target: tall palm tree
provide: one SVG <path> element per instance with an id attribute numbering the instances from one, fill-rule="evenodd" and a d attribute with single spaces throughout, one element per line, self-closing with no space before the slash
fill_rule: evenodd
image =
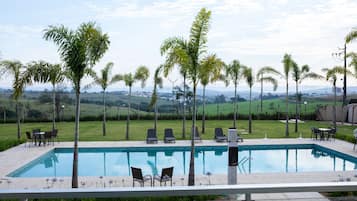
<path id="1" fill-rule="evenodd" d="M 194 154 L 195 152 L 194 137 L 196 130 L 196 109 L 197 111 L 196 102 L 196 93 L 197 85 L 200 81 L 199 73 L 202 66 L 202 61 L 213 55 L 206 55 L 207 34 L 209 29 L 209 21 L 211 12 L 203 8 L 202 8 L 196 17 L 192 25 L 190 33 L 189 39 L 187 40 L 177 37 L 167 39 L 163 44 L 160 50 L 167 55 L 164 67 L 164 73 L 166 77 L 168 73 L 172 68 L 175 64 L 179 65 L 184 68 L 187 73 L 187 78 L 192 82 L 193 88 L 193 98 L 192 121 L 191 144 L 190 163 L 189 172 L 188 185 L 192 186 L 195 182 L 194 175 Z"/>
<path id="2" fill-rule="evenodd" d="M 325 78 L 326 80 L 331 82 L 333 86 L 334 96 L 333 117 L 333 125 L 336 130 L 336 101 L 337 97 L 336 92 L 336 87 L 337 75 L 340 74 L 344 74 L 345 72 L 345 71 L 344 67 L 336 66 L 330 69 L 328 69 L 326 68 L 322 69 L 322 71 L 326 73 Z M 348 70 L 346 73 L 351 74 Z"/>
<path id="3" fill-rule="evenodd" d="M 252 72 L 252 68 L 248 67 L 243 67 L 242 75 L 245 79 L 247 84 L 248 84 L 249 88 L 249 128 L 248 130 L 250 134 L 252 131 L 252 116 L 251 111 L 252 93 L 252 87 L 254 84 L 254 77 Z"/>
<path id="4" fill-rule="evenodd" d="M 162 69 L 162 66 L 160 66 L 155 70 L 154 79 L 154 87 L 152 95 L 150 104 L 150 108 L 154 107 L 155 116 L 154 121 L 154 128 L 156 132 L 157 130 L 157 124 L 158 115 L 157 98 L 158 100 L 157 91 L 157 87 L 162 88 L 163 88 L 163 80 L 161 76 L 160 78 L 160 73 Z"/>
<path id="5" fill-rule="evenodd" d="M 166 55 L 166 60 L 163 66 L 163 72 L 165 77 L 167 77 L 169 72 L 170 72 L 176 64 L 177 66 L 178 64 L 180 73 L 183 77 L 183 111 L 182 132 L 182 138 L 185 139 L 186 137 L 185 132 L 186 134 L 186 107 L 187 97 L 186 84 L 188 72 L 188 67 L 191 65 L 188 57 L 184 55 L 184 52 L 188 52 L 190 47 L 189 46 L 189 42 L 179 37 L 172 37 L 174 38 L 169 38 L 165 40 L 161 46 L 160 51 L 161 51 L 161 55 Z"/>
<path id="6" fill-rule="evenodd" d="M 132 73 L 128 73 L 123 75 L 118 75 L 114 77 L 114 79 L 119 80 L 123 80 L 126 86 L 129 87 L 128 100 L 127 120 L 126 127 L 126 140 L 129 140 L 129 128 L 130 120 L 131 100 L 131 92 L 133 84 L 138 81 L 141 81 L 141 87 L 143 88 L 145 85 L 145 83 L 149 76 L 149 71 L 147 67 L 143 66 L 139 66 L 134 75 Z"/>
<path id="7" fill-rule="evenodd" d="M 63 82 L 66 76 L 66 72 L 61 65 L 62 64 L 53 64 L 43 61 L 34 61 L 29 64 L 29 66 L 22 77 L 23 81 L 23 82 L 27 82 L 27 84 L 32 84 L 32 80 L 36 82 L 50 82 L 52 86 L 52 108 L 53 112 L 52 117 L 52 130 L 55 130 L 56 126 L 56 89 L 57 85 Z"/>
<path id="8" fill-rule="evenodd" d="M 74 141 L 73 163 L 72 180 L 72 188 L 78 188 L 78 151 L 79 129 L 80 102 L 81 84 L 82 78 L 88 73 L 88 69 L 90 69 L 97 63 L 107 50 L 110 42 L 107 34 L 103 34 L 100 28 L 92 22 L 82 24 L 75 30 L 71 30 L 62 25 L 58 26 L 50 26 L 44 30 L 44 40 L 53 41 L 58 47 L 58 51 L 68 71 L 68 76 L 72 81 L 76 96 L 75 122 Z"/>
<path id="9" fill-rule="evenodd" d="M 285 136 L 288 137 L 289 135 L 289 128 L 288 124 L 289 118 L 289 111 L 288 94 L 288 89 L 289 85 L 288 82 L 289 78 L 289 74 L 291 70 L 293 65 L 293 61 L 290 54 L 285 54 L 282 61 L 284 69 L 284 78 L 286 82 L 286 121 L 285 132 Z"/>
<path id="10" fill-rule="evenodd" d="M 304 65 L 300 67 L 298 66 L 296 62 L 293 62 L 292 69 L 292 77 L 295 82 L 296 89 L 296 93 L 295 116 L 295 133 L 299 132 L 298 131 L 298 122 L 299 116 L 298 105 L 300 104 L 299 101 L 299 89 L 298 87 L 301 82 L 306 79 L 320 79 L 323 77 L 313 72 L 310 72 L 310 69 L 308 65 Z"/>
<path id="11" fill-rule="evenodd" d="M 207 86 L 209 82 L 213 82 L 218 80 L 222 78 L 221 73 L 221 71 L 225 64 L 224 63 L 221 59 L 217 58 L 216 55 L 211 55 L 203 60 L 201 64 L 203 66 L 199 69 L 200 71 L 199 72 L 200 82 L 203 87 L 203 102 L 202 121 L 202 133 L 205 133 L 205 94 L 206 86 Z"/>
<path id="12" fill-rule="evenodd" d="M 91 85 L 97 85 L 101 86 L 103 95 L 102 97 L 103 105 L 103 117 L 102 128 L 103 136 L 107 135 L 106 134 L 106 91 L 107 87 L 108 87 L 116 82 L 117 82 L 121 79 L 116 79 L 119 77 L 115 76 L 111 77 L 111 71 L 114 65 L 113 61 L 106 64 L 106 65 L 101 71 L 99 76 L 93 71 L 94 72 L 90 75 L 93 77 L 94 81 Z"/>
<path id="13" fill-rule="evenodd" d="M 241 79 L 242 70 L 242 66 L 238 60 L 233 60 L 232 63 L 226 66 L 225 69 L 226 85 L 228 86 L 230 81 L 232 81 L 234 85 L 234 95 L 233 112 L 234 110 L 233 119 L 234 117 L 233 123 L 233 127 L 235 128 L 237 127 L 236 123 L 237 119 L 238 108 L 237 107 L 237 88 L 239 81 L 240 77 Z"/>
<path id="14" fill-rule="evenodd" d="M 16 114 L 17 124 L 17 139 L 20 140 L 21 138 L 20 115 L 19 102 L 19 98 L 20 98 L 23 92 L 24 86 L 25 88 L 25 83 L 21 81 L 21 76 L 23 72 L 24 72 L 26 68 L 21 62 L 16 60 L 12 61 L 8 60 L 5 60 L 0 62 L 0 76 L 7 75 L 13 76 L 12 77 L 13 81 L 12 85 L 13 89 L 12 97 L 15 101 Z"/>
<path id="15" fill-rule="evenodd" d="M 263 110 L 263 83 L 265 82 L 270 83 L 273 85 L 273 89 L 274 91 L 277 89 L 278 83 L 277 79 L 276 79 L 272 76 L 271 75 L 281 76 L 281 73 L 273 68 L 274 67 L 267 66 L 263 67 L 257 72 L 256 77 L 256 81 L 261 83 L 261 90 L 260 99 L 261 97 L 260 111 L 262 114 Z"/>

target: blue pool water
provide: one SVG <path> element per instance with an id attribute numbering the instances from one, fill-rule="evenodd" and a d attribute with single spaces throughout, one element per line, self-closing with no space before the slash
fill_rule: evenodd
<path id="1" fill-rule="evenodd" d="M 239 146 L 239 161 L 238 172 L 242 174 L 272 172 L 299 172 L 322 171 L 344 171 L 357 169 L 357 159 L 347 155 L 316 145 L 277 145 L 243 146 Z M 133 147 L 131 148 L 79 148 L 79 176 L 127 176 L 131 174 L 130 170 L 130 166 L 142 168 L 144 174 L 153 174 L 160 173 L 161 169 L 165 167 L 174 166 L 174 175 L 184 175 L 188 174 L 190 154 L 190 147 L 164 147 L 142 148 Z M 67 148 L 58 148 L 42 156 L 8 175 L 12 177 L 52 177 L 71 176 L 72 172 L 73 149 Z M 195 173 L 198 175 L 204 175 L 209 172 L 212 174 L 226 174 L 228 165 L 227 152 L 227 147 L 223 146 L 215 147 L 207 147 L 196 147 L 195 162 Z"/>

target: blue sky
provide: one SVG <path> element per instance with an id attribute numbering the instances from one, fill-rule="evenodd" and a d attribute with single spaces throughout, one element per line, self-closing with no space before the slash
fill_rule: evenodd
<path id="1" fill-rule="evenodd" d="M 114 62 L 113 74 L 132 72 L 140 65 L 147 65 L 152 71 L 165 60 L 160 54 L 159 49 L 162 42 L 168 37 L 177 36 L 188 37 L 190 27 L 193 20 L 200 8 L 205 7 L 212 11 L 211 28 L 208 37 L 208 51 L 216 54 L 227 63 L 237 58 L 242 63 L 252 67 L 256 72 L 260 67 L 268 65 L 282 70 L 281 60 L 284 53 L 290 53 L 299 65 L 308 64 L 314 72 L 321 73 L 320 69 L 337 65 L 342 65 L 342 61 L 331 57 L 332 53 L 342 46 L 344 37 L 353 27 L 357 26 L 357 1 L 353 0 L 270 0 L 198 0 L 194 1 L 188 0 L 154 1 L 145 0 L 141 1 L 99 1 L 59 0 L 55 1 L 41 0 L 26 1 L 16 0 L 1 0 L 0 5 L 0 50 L 2 59 L 18 59 L 24 63 L 40 59 L 55 63 L 61 61 L 53 44 L 42 39 L 43 30 L 49 25 L 56 25 L 63 24 L 74 29 L 82 22 L 93 21 L 97 22 L 105 33 L 109 34 L 111 42 L 110 48 L 101 61 L 94 69 L 98 71 L 108 62 Z M 304 85 L 313 85 L 326 86 L 330 84 L 322 81 L 306 81 Z M 11 81 L 2 79 L 0 83 L 0 87 L 11 87 Z M 224 83 L 216 83 L 207 87 L 213 89 L 222 89 Z M 123 84 L 116 84 L 109 89 L 113 90 L 123 89 Z M 357 43 L 348 46 L 350 51 L 357 50 Z M 175 70 L 170 77 L 181 81 Z M 356 85 L 356 81 L 351 78 L 348 82 L 352 85 Z M 152 78 L 148 83 L 146 90 L 150 90 Z M 166 79 L 165 84 L 169 88 L 171 85 Z M 283 89 L 284 85 L 282 80 L 279 89 Z M 246 86 L 242 80 L 241 86 Z"/>

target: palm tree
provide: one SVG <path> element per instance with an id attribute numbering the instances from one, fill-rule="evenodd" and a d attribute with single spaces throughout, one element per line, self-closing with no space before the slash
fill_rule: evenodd
<path id="1" fill-rule="evenodd" d="M 260 111 L 262 114 L 263 110 L 263 83 L 265 82 L 270 83 L 273 85 L 273 89 L 274 91 L 276 90 L 278 85 L 278 81 L 272 76 L 270 75 L 277 75 L 281 76 L 281 73 L 273 68 L 269 66 L 264 66 L 266 67 L 263 67 L 257 72 L 256 77 L 256 81 L 261 83 L 261 90 L 260 99 L 261 97 Z"/>
<path id="2" fill-rule="evenodd" d="M 249 133 L 253 132 L 252 131 L 252 116 L 251 112 L 252 92 L 252 87 L 254 84 L 254 77 L 252 72 L 252 68 L 243 66 L 245 67 L 243 67 L 242 75 L 245 79 L 247 84 L 248 84 L 249 88 L 249 120 Z"/>
<path id="3" fill-rule="evenodd" d="M 285 136 L 288 137 L 289 135 L 289 128 L 288 124 L 289 118 L 289 111 L 288 94 L 288 89 L 289 85 L 288 82 L 289 78 L 289 74 L 291 70 L 293 65 L 293 61 L 290 54 L 285 54 L 282 61 L 284 68 L 284 78 L 286 82 L 286 121 L 285 132 Z"/>
<path id="4" fill-rule="evenodd" d="M 94 72 L 90 75 L 93 77 L 94 81 L 91 85 L 97 85 L 101 86 L 103 95 L 102 99 L 103 101 L 103 117 L 102 128 L 103 136 L 107 135 L 106 134 L 106 91 L 107 87 L 108 87 L 116 82 L 120 81 L 119 80 L 117 76 L 113 76 L 111 79 L 110 73 L 111 75 L 111 71 L 114 65 L 114 63 L 110 62 L 106 64 L 106 66 L 101 71 L 100 76 L 99 76 Z"/>
<path id="5" fill-rule="evenodd" d="M 56 86 L 64 81 L 64 80 L 66 76 L 66 72 L 65 71 L 60 64 L 51 64 L 47 62 L 43 61 L 34 61 L 29 64 L 29 66 L 22 77 L 23 81 L 23 82 L 27 82 L 27 84 L 32 84 L 32 79 L 36 82 L 50 82 L 52 86 L 52 107 L 53 111 L 52 118 L 52 131 L 54 131 L 56 127 Z"/>
<path id="6" fill-rule="evenodd" d="M 73 166 L 72 179 L 72 188 L 78 188 L 78 151 L 79 129 L 80 102 L 81 82 L 82 78 L 88 73 L 92 66 L 96 64 L 104 54 L 108 48 L 110 42 L 107 34 L 103 34 L 100 28 L 93 22 L 84 23 L 79 26 L 77 30 L 71 30 L 62 25 L 58 26 L 50 26 L 44 30 L 44 40 L 53 41 L 58 47 L 58 51 L 68 71 L 68 76 L 72 81 L 76 96 L 75 122 L 74 141 Z"/>
<path id="7" fill-rule="evenodd" d="M 156 132 L 157 130 L 157 117 L 158 113 L 157 100 L 158 96 L 157 95 L 157 87 L 162 88 L 163 88 L 163 80 L 160 76 L 160 73 L 162 69 L 162 66 L 160 66 L 155 70 L 154 79 L 154 87 L 152 95 L 151 100 L 149 107 L 151 108 L 154 107 L 155 115 L 154 124 L 154 128 Z"/>
<path id="8" fill-rule="evenodd" d="M 324 72 L 326 72 L 326 77 L 325 75 L 326 80 L 331 82 L 333 86 L 334 96 L 333 116 L 333 123 L 335 130 L 336 128 L 336 96 L 337 98 L 336 91 L 336 87 L 337 75 L 340 74 L 344 74 L 345 72 L 345 71 L 344 67 L 336 66 L 333 68 L 329 69 L 325 68 L 321 70 Z M 351 74 L 349 71 L 346 71 L 346 73 Z"/>
<path id="9" fill-rule="evenodd" d="M 309 66 L 307 65 L 300 66 L 302 67 L 300 68 L 295 61 L 294 63 L 293 61 L 292 70 L 292 77 L 295 82 L 296 90 L 296 96 L 295 119 L 295 133 L 299 132 L 298 131 L 298 122 L 299 116 L 298 105 L 300 104 L 299 101 L 299 90 L 298 85 L 301 84 L 302 81 L 309 78 L 312 79 L 320 79 L 323 77 L 313 72 L 309 72 L 310 70 Z"/>
<path id="10" fill-rule="evenodd" d="M 167 76 L 168 72 L 172 69 L 175 64 L 179 65 L 184 69 L 187 74 L 187 78 L 192 82 L 193 88 L 193 98 L 192 121 L 191 144 L 190 163 L 189 172 L 188 185 L 192 186 L 195 182 L 194 175 L 194 151 L 195 153 L 194 137 L 196 130 L 196 93 L 197 85 L 200 81 L 199 73 L 202 66 L 203 61 L 213 55 L 205 55 L 206 51 L 207 38 L 207 34 L 209 29 L 209 21 L 211 12 L 203 8 L 202 8 L 196 17 L 192 25 L 190 33 L 189 39 L 187 40 L 177 37 L 167 39 L 163 44 L 161 48 L 162 52 L 167 54 L 166 61 L 164 67 L 164 75 Z"/>
<path id="11" fill-rule="evenodd" d="M 191 65 L 188 57 L 187 59 L 183 52 L 188 52 L 190 47 L 189 46 L 189 42 L 185 40 L 182 38 L 176 37 L 172 37 L 174 38 L 169 38 L 165 40 L 161 46 L 160 51 L 161 51 L 161 55 L 166 55 L 166 59 L 165 63 L 163 67 L 164 76 L 167 77 L 169 72 L 170 72 L 176 64 L 177 66 L 178 64 L 180 73 L 183 77 L 183 110 L 182 133 L 182 138 L 185 139 L 186 137 L 185 132 L 186 134 L 186 103 L 187 93 L 186 88 L 187 84 L 186 84 L 188 72 L 188 67 Z"/>
<path id="12" fill-rule="evenodd" d="M 216 57 L 216 55 L 211 55 L 203 60 L 201 64 L 202 66 L 200 69 L 199 75 L 201 83 L 203 86 L 203 102 L 202 121 L 202 133 L 205 133 L 205 89 L 209 82 L 213 82 L 222 79 L 221 72 L 221 71 L 224 66 L 225 65 L 223 61 Z"/>
<path id="13" fill-rule="evenodd" d="M 15 101 L 16 114 L 17 124 L 17 139 L 20 140 L 21 138 L 20 115 L 19 106 L 19 99 L 21 96 L 23 92 L 24 86 L 25 88 L 25 83 L 21 81 L 21 75 L 24 71 L 26 68 L 20 61 L 14 60 L 16 61 L 5 60 L 0 62 L 0 76 L 7 75 L 9 75 L 13 77 L 13 84 L 12 82 L 13 90 L 12 97 Z"/>
<path id="14" fill-rule="evenodd" d="M 234 85 L 234 102 L 233 107 L 234 115 L 233 113 L 234 118 L 233 123 L 233 127 L 236 128 L 237 115 L 238 111 L 237 104 L 237 88 L 241 74 L 241 69 L 242 67 L 239 61 L 237 60 L 233 60 L 232 63 L 226 66 L 225 69 L 226 85 L 228 86 L 230 81 L 232 81 Z"/>
<path id="15" fill-rule="evenodd" d="M 123 80 L 126 86 L 129 87 L 128 100 L 127 120 L 126 127 L 126 140 L 129 140 L 129 129 L 130 119 L 131 99 L 131 92 L 133 84 L 138 81 L 141 81 L 141 87 L 143 88 L 145 85 L 145 83 L 149 76 L 149 71 L 147 67 L 143 66 L 139 66 L 134 75 L 132 73 L 128 73 L 123 75 L 118 75 L 114 77 L 114 79 L 119 80 Z"/>

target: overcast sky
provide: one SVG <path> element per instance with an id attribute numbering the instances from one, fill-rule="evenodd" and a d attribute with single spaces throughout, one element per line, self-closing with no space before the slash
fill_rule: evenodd
<path id="1" fill-rule="evenodd" d="M 165 60 L 159 53 L 160 46 L 166 38 L 174 36 L 188 37 L 189 31 L 193 20 L 200 8 L 205 7 L 212 11 L 211 26 L 208 37 L 208 49 L 209 53 L 215 53 L 227 63 L 235 59 L 246 65 L 253 67 L 255 73 L 260 67 L 268 65 L 282 71 L 282 65 L 281 61 L 284 53 L 292 54 L 293 59 L 300 65 L 308 64 L 314 72 L 321 73 L 320 69 L 337 65 L 343 65 L 342 61 L 331 56 L 332 53 L 338 51 L 338 47 L 342 47 L 345 35 L 353 28 L 357 26 L 357 0 L 270 0 L 183 0 L 161 1 L 138 0 L 122 1 L 103 1 L 59 0 L 55 1 L 41 0 L 1 0 L 0 5 L 0 50 L 2 59 L 17 59 L 24 63 L 34 60 L 44 60 L 54 63 L 60 62 L 56 47 L 52 42 L 45 41 L 42 37 L 44 29 L 49 25 L 64 25 L 74 29 L 82 22 L 95 21 L 110 38 L 111 43 L 108 51 L 95 68 L 97 72 L 108 62 L 114 62 L 113 74 L 120 73 L 134 72 L 139 65 L 145 65 L 149 67 L 152 74 L 155 68 Z M 303 85 L 329 86 L 327 82 L 307 80 Z M 0 88 L 11 88 L 11 80 L 2 78 L 0 82 Z M 177 80 L 176 85 L 183 80 L 174 71 L 169 77 L 173 80 Z M 222 89 L 224 83 L 215 83 L 207 87 L 213 89 Z M 113 86 L 109 90 L 122 90 L 124 86 L 120 83 Z M 357 43 L 348 46 L 348 51 L 357 51 Z M 351 77 L 347 82 L 351 85 L 357 85 Z M 145 90 L 150 90 L 152 75 Z M 281 91 L 285 85 L 282 80 L 279 87 Z M 171 87 L 170 82 L 165 80 L 166 87 Z M 246 86 L 242 80 L 241 86 Z M 266 90 L 271 90 L 270 85 Z M 338 85 L 342 84 L 341 80 Z"/>

